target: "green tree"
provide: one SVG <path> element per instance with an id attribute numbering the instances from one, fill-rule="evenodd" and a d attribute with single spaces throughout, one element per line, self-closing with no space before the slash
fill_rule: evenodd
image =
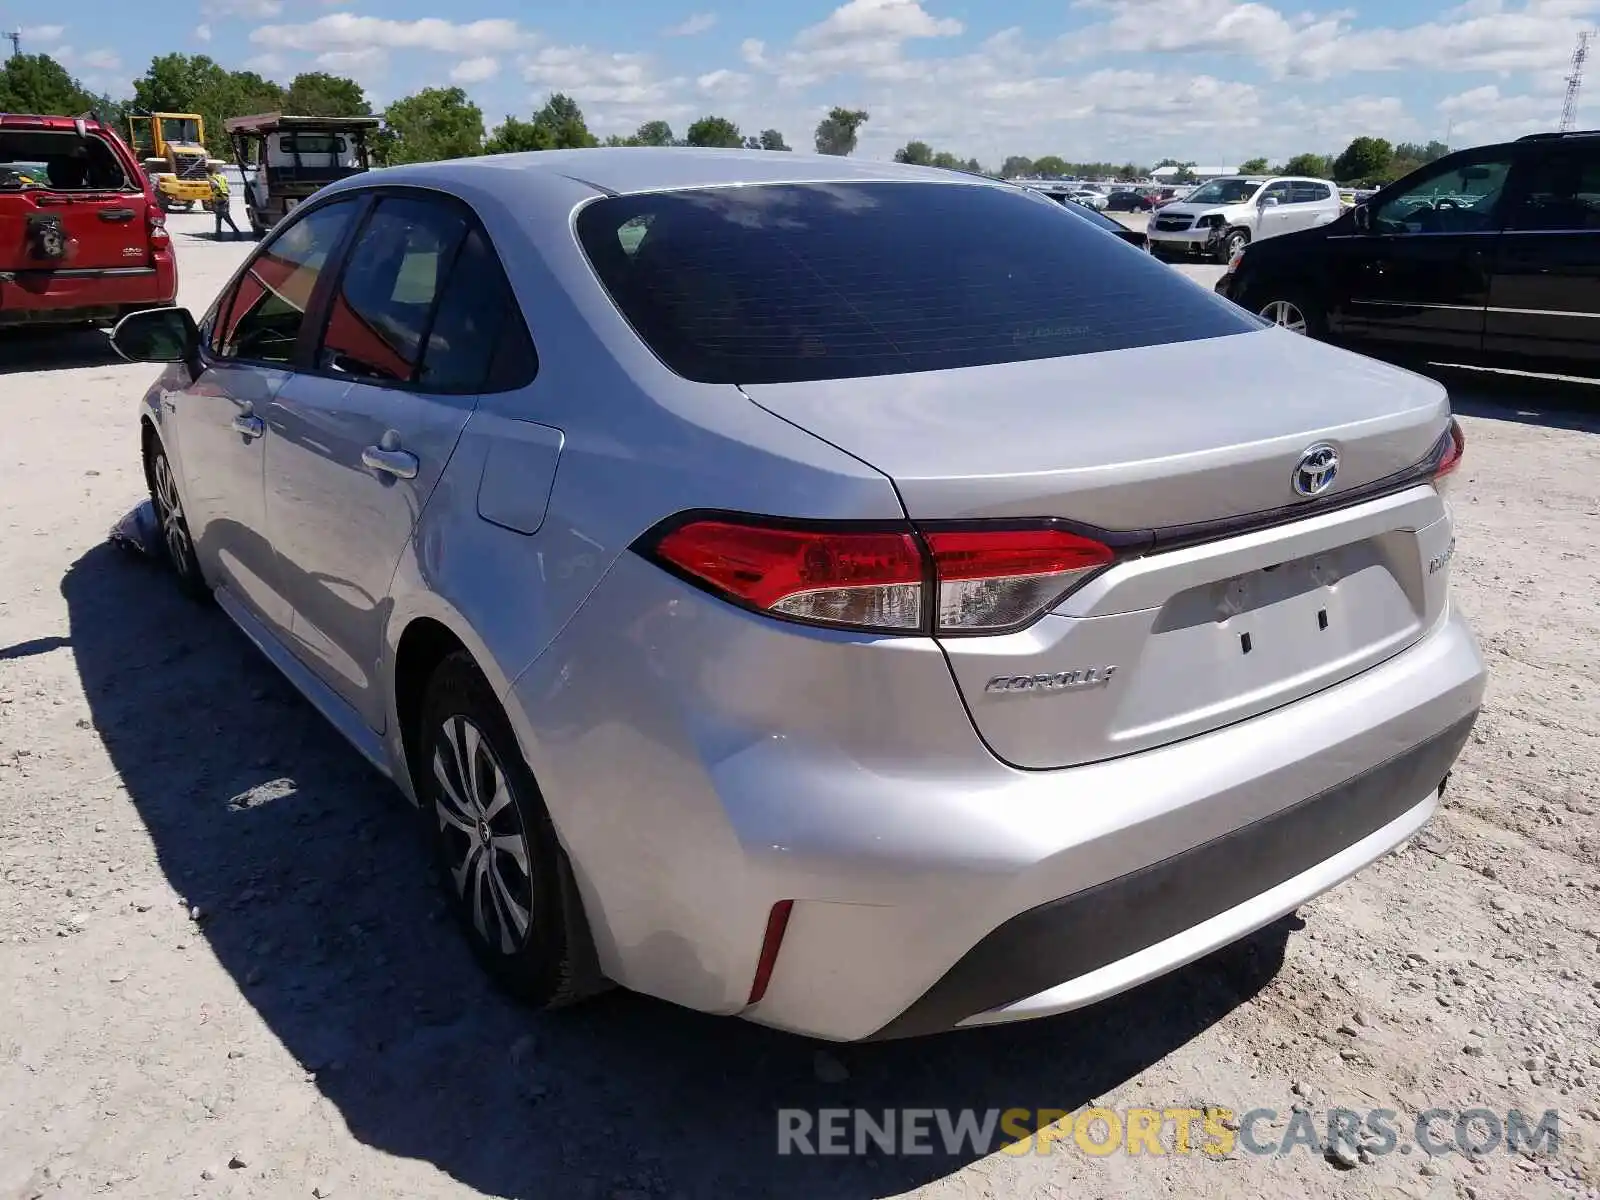
<path id="1" fill-rule="evenodd" d="M 282 109 L 285 94 L 280 86 L 252 72 L 229 72 L 206 55 L 171 54 L 154 57 L 144 75 L 133 81 L 134 94 L 130 108 L 137 113 L 168 112 L 200 114 L 205 123 L 207 148 L 215 155 L 229 154 L 229 140 L 223 124 L 227 118 Z"/>
<path id="2" fill-rule="evenodd" d="M 857 148 L 859 127 L 870 119 L 869 113 L 863 110 L 851 110 L 835 106 L 817 125 L 814 136 L 815 150 L 821 154 L 843 156 L 851 154 Z"/>
<path id="3" fill-rule="evenodd" d="M 391 104 L 384 114 L 385 130 L 377 145 L 382 161 L 394 164 L 421 162 L 472 156 L 483 151 L 484 125 L 481 109 L 471 102 L 459 86 L 445 88 L 426 88 Z"/>
<path id="4" fill-rule="evenodd" d="M 1243 162 L 1238 169 L 1241 174 L 1267 174 L 1270 170 L 1268 159 L 1264 157 L 1255 157 Z"/>
<path id="5" fill-rule="evenodd" d="M 27 114 L 75 116 L 90 110 L 96 101 L 57 61 L 45 54 L 16 54 L 7 59 L 0 71 L 0 111 Z"/>
<path id="6" fill-rule="evenodd" d="M 1175 183 L 1193 183 L 1199 179 L 1194 170 L 1195 163 L 1187 163 L 1179 165 L 1172 178 Z"/>
<path id="7" fill-rule="evenodd" d="M 927 143 L 919 141 L 911 141 L 895 152 L 893 157 L 896 162 L 914 165 L 932 165 L 934 156 L 933 150 Z"/>
<path id="8" fill-rule="evenodd" d="M 642 124 L 633 136 L 636 144 L 643 146 L 670 146 L 674 144 L 674 133 L 669 123 L 662 120 L 654 120 Z"/>
<path id="9" fill-rule="evenodd" d="M 288 114 L 335 117 L 357 117 L 371 115 L 371 107 L 361 86 L 353 80 L 321 72 L 310 72 L 297 75 L 283 94 L 282 111 Z"/>
<path id="10" fill-rule="evenodd" d="M 1381 177 L 1388 168 L 1394 156 L 1394 149 L 1386 139 L 1367 136 L 1362 136 L 1354 139 L 1334 161 L 1332 167 L 1334 178 L 1339 182 L 1362 181 Z"/>
<path id="11" fill-rule="evenodd" d="M 598 141 L 588 129 L 581 108 L 572 98 L 562 93 L 553 93 L 534 116 L 533 124 L 540 132 L 547 144 L 535 148 L 544 149 L 582 148 L 598 145 Z"/>
<path id="12" fill-rule="evenodd" d="M 1311 153 L 1300 153 L 1291 158 L 1282 168 L 1284 174 L 1326 179 L 1332 175 L 1332 168 L 1327 156 Z"/>
<path id="13" fill-rule="evenodd" d="M 688 128 L 685 139 L 686 145 L 702 147 L 743 148 L 744 138 L 736 124 L 724 117 L 709 115 L 696 120 Z"/>
<path id="14" fill-rule="evenodd" d="M 1424 144 L 1401 142 L 1394 147 L 1394 155 L 1396 159 L 1410 160 L 1419 165 L 1425 165 L 1445 156 L 1450 153 L 1450 147 L 1445 143 L 1436 139 Z"/>
<path id="15" fill-rule="evenodd" d="M 1003 178 L 1010 179 L 1029 176 L 1034 172 L 1035 166 L 1034 162 L 1026 156 L 1013 156 L 1006 157 L 1000 169 L 1000 173 Z"/>
<path id="16" fill-rule="evenodd" d="M 760 149 L 777 152 L 788 152 L 792 149 L 786 142 L 781 132 L 775 129 L 768 129 L 762 131 L 759 137 Z"/>
<path id="17" fill-rule="evenodd" d="M 548 134 L 533 121 L 525 121 L 508 114 L 501 125 L 497 127 L 483 144 L 483 154 L 498 154 L 545 150 L 550 148 Z M 619 138 L 615 144 L 628 144 Z"/>
<path id="18" fill-rule="evenodd" d="M 1068 174 L 1068 166 L 1063 159 L 1055 155 L 1047 155 L 1033 161 L 1033 173 L 1035 177 L 1044 179 L 1061 178 Z"/>

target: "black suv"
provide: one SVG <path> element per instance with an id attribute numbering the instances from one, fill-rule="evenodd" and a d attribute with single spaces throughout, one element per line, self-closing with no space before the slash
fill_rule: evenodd
<path id="1" fill-rule="evenodd" d="M 1600 131 L 1530 135 L 1514 142 L 1455 152 L 1384 188 L 1332 223 L 1250 245 L 1231 262 L 1215 291 L 1267 319 L 1312 336 L 1434 355 L 1510 358 L 1541 367 L 1590 374 L 1600 368 Z"/>

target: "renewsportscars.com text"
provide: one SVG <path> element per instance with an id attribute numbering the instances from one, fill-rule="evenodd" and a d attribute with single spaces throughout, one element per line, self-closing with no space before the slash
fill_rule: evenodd
<path id="1" fill-rule="evenodd" d="M 1101 1156 L 1123 1153 L 1131 1155 L 1285 1155 L 1297 1152 L 1320 1154 L 1341 1142 L 1374 1156 L 1418 1152 L 1430 1156 L 1457 1154 L 1480 1157 L 1498 1152 L 1554 1155 L 1560 1144 L 1559 1114 L 1552 1109 L 1536 1115 L 1516 1110 L 1499 1113 L 1489 1109 L 1428 1109 L 1409 1119 L 1392 1110 L 1332 1108 L 1320 1114 L 1305 1109 L 1284 1114 L 1264 1106 L 1240 1113 L 1224 1108 L 1093 1107 L 1075 1112 L 1049 1109 L 778 1109 L 777 1147 L 779 1155 L 985 1155 L 996 1151 L 1015 1155 L 1072 1152 Z"/>

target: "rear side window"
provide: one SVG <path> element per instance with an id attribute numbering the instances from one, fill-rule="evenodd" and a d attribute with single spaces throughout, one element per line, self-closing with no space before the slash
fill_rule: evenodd
<path id="1" fill-rule="evenodd" d="M 34 191 L 119 191 L 135 189 L 140 185 L 130 179 L 118 155 L 105 139 L 95 134 L 80 139 L 74 131 L 23 130 L 0 132 L 0 192 Z"/>
<path id="2" fill-rule="evenodd" d="M 994 186 L 953 183 L 870 182 L 764 185 L 604 198 L 587 205 L 577 217 L 577 235 L 608 293 L 645 343 L 676 373 L 700 382 L 762 384 L 896 374 L 1110 351 L 1247 332 L 1258 327 L 1245 314 L 1147 256 L 1039 196 Z"/>
<path id="3" fill-rule="evenodd" d="M 1570 149 L 1532 155 L 1524 170 L 1520 200 L 1507 223 L 1509 228 L 1526 231 L 1600 230 L 1600 147 L 1579 144 Z"/>
<path id="4" fill-rule="evenodd" d="M 1291 193 L 1290 203 L 1308 203 L 1328 200 L 1331 196 L 1331 189 L 1325 184 L 1310 182 L 1295 182 L 1290 185 Z"/>
<path id="5" fill-rule="evenodd" d="M 457 257 L 434 318 L 418 378 L 421 389 L 431 392 L 472 393 L 525 384 L 532 376 L 533 349 L 516 301 L 493 248 L 476 228 L 468 234 Z M 514 380 L 503 380 L 492 370 L 498 362 L 518 362 Z"/>
<path id="6" fill-rule="evenodd" d="M 328 322 L 317 359 L 318 368 L 376 381 L 411 382 L 420 362 L 432 312 L 445 273 L 466 230 L 466 220 L 450 209 L 433 201 L 404 198 L 383 198 L 357 237 L 330 304 Z"/>

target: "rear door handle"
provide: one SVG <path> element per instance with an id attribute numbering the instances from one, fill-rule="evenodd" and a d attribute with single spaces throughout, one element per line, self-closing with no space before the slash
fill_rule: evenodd
<path id="1" fill-rule="evenodd" d="M 240 414 L 232 417 L 232 427 L 235 431 L 248 438 L 254 439 L 263 435 L 265 431 L 265 423 L 262 418 L 251 414 Z"/>
<path id="2" fill-rule="evenodd" d="M 416 455 L 402 449 L 387 449 L 375 445 L 366 447 L 362 453 L 362 461 L 364 466 L 373 471 L 404 479 L 413 479 L 418 475 L 419 461 Z"/>

